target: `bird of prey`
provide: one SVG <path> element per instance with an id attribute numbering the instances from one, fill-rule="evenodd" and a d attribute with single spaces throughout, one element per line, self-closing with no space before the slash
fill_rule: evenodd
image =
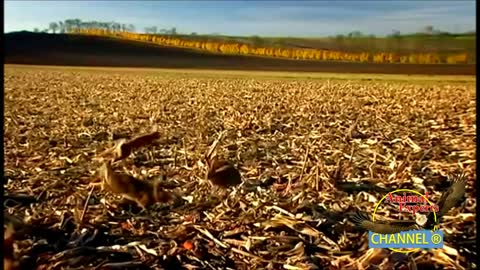
<path id="1" fill-rule="evenodd" d="M 466 188 L 466 176 L 463 174 L 453 177 L 451 186 L 444 192 L 437 203 L 439 210 L 436 214 L 437 222 L 435 222 L 433 212 L 429 213 L 427 217 L 427 222 L 425 226 L 427 228 L 431 228 L 435 225 L 438 224 L 439 220 L 462 200 L 465 194 Z"/>
<path id="2" fill-rule="evenodd" d="M 366 230 L 381 234 L 393 234 L 398 233 L 402 231 L 406 231 L 418 229 L 418 226 L 414 220 L 390 220 L 386 221 L 380 220 L 372 221 L 366 214 L 361 212 L 357 212 L 352 216 L 352 220 L 360 227 Z"/>
<path id="3" fill-rule="evenodd" d="M 156 131 L 146 134 L 140 135 L 129 140 L 123 139 L 119 140 L 115 146 L 103 152 L 98 156 L 103 157 L 113 155 L 113 162 L 124 159 L 130 155 L 134 151 L 137 149 L 150 144 L 154 141 L 160 137 L 160 133 Z"/>
<path id="4" fill-rule="evenodd" d="M 427 217 L 427 223 L 422 227 L 426 229 L 431 229 L 434 225 L 438 224 L 439 219 L 458 203 L 463 197 L 465 193 L 466 184 L 465 175 L 462 174 L 453 178 L 452 184 L 446 192 L 444 192 L 437 203 L 440 211 L 436 213 L 437 217 L 437 222 L 435 224 L 433 212 L 429 213 Z M 398 221 L 400 220 L 392 221 L 373 221 L 364 213 L 358 212 L 352 216 L 352 221 L 361 228 L 374 232 L 384 234 L 392 234 L 404 231 L 419 229 L 421 228 L 414 220 L 408 221 Z"/>

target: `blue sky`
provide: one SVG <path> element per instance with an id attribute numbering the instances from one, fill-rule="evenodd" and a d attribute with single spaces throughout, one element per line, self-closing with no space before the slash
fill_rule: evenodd
<path id="1" fill-rule="evenodd" d="M 443 1 L 439 0 L 421 1 L 417 0 L 401 1 L 358 1 L 207 1 L 30 1 L 6 0 L 5 5 L 5 32 L 24 30 L 32 30 L 36 27 L 43 29 L 48 27 L 49 22 L 75 18 L 85 20 L 112 21 L 135 25 L 137 30 L 142 30 L 147 26 L 156 26 L 160 29 L 176 27 L 178 32 L 185 33 L 196 32 L 201 34 L 218 33 L 230 35 L 295 36 L 325 36 L 348 33 L 352 31 L 360 31 L 367 34 L 383 35 L 392 33 L 394 29 L 403 33 L 416 32 L 430 24 L 436 29 L 453 32 L 476 30 L 475 21 L 476 16 L 475 1 Z"/>

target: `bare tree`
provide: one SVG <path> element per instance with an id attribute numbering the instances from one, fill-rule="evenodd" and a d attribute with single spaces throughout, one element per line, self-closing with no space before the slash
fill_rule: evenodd
<path id="1" fill-rule="evenodd" d="M 132 24 L 123 24 L 115 22 L 86 21 L 82 21 L 79 19 L 67 19 L 64 21 L 50 23 L 49 28 L 54 34 L 58 29 L 60 33 L 69 33 L 73 32 L 77 30 L 96 29 L 101 29 L 105 30 L 110 33 L 115 32 L 120 32 L 120 31 L 124 32 L 128 31 L 131 32 L 135 32 L 135 26 Z M 149 32 L 157 32 L 156 27 L 149 28 Z"/>
<path id="2" fill-rule="evenodd" d="M 59 32 L 61 33 L 65 33 L 65 26 L 63 22 L 61 21 L 59 21 L 58 24 L 59 28 Z"/>
<path id="3" fill-rule="evenodd" d="M 73 27 L 73 21 L 72 19 L 68 19 L 64 21 L 64 23 L 65 29 L 67 33 L 71 32 Z"/>
<path id="4" fill-rule="evenodd" d="M 151 34 L 155 34 L 159 31 L 157 31 L 157 27 L 156 26 L 153 26 L 149 27 L 145 27 L 144 29 L 145 33 Z"/>
<path id="5" fill-rule="evenodd" d="M 392 34 L 389 36 L 394 37 L 399 37 L 401 34 L 402 33 L 398 30 L 392 30 Z"/>
<path id="6" fill-rule="evenodd" d="M 119 23 L 113 22 L 112 25 L 112 30 L 116 32 L 119 32 L 121 29 L 121 25 Z"/>
<path id="7" fill-rule="evenodd" d="M 426 26 L 425 26 L 423 30 L 423 33 L 428 34 L 432 34 L 434 31 L 434 27 L 430 25 Z"/>
<path id="8" fill-rule="evenodd" d="M 52 30 L 53 34 L 55 34 L 57 29 L 59 29 L 59 25 L 55 22 L 51 22 L 49 25 L 49 29 Z"/>

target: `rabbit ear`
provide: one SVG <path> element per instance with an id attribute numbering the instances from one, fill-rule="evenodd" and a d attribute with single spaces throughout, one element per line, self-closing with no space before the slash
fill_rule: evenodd
<path id="1" fill-rule="evenodd" d="M 208 160 L 210 159 L 215 151 L 216 147 L 218 143 L 217 141 L 214 141 L 205 154 L 205 158 Z"/>
<path id="2" fill-rule="evenodd" d="M 208 165 L 210 161 L 209 162 L 210 159 L 209 154 L 207 151 L 204 155 L 204 159 L 206 160 L 207 165 Z"/>
<path id="3" fill-rule="evenodd" d="M 223 138 L 226 133 L 226 131 L 222 131 L 218 136 L 218 138 L 213 142 L 208 151 L 206 154 L 207 158 L 211 158 L 212 156 L 215 152 L 218 144 Z"/>
<path id="4" fill-rule="evenodd" d="M 111 159 L 104 159 L 102 165 L 98 171 L 98 175 L 103 179 L 104 177 L 108 177 L 109 173 L 109 170 L 111 170 Z"/>
<path id="5" fill-rule="evenodd" d="M 210 160 L 211 158 L 211 163 L 212 165 L 218 161 L 218 156 L 215 152 L 211 157 Z"/>

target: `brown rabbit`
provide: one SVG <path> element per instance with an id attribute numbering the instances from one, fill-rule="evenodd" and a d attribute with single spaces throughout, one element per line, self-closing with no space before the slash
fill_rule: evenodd
<path id="1" fill-rule="evenodd" d="M 13 247 L 14 237 L 15 232 L 13 228 L 13 225 L 10 224 L 10 225 L 5 228 L 4 226 L 4 250 L 3 248 L 4 256 L 4 269 L 9 270 L 15 270 L 19 268 L 18 266 L 18 262 L 15 260 Z"/>
<path id="2" fill-rule="evenodd" d="M 219 160 L 217 156 L 206 158 L 207 164 L 207 178 L 214 184 L 218 186 L 226 188 L 230 186 L 234 186 L 241 183 L 241 176 L 238 170 L 231 164 L 223 160 Z"/>
<path id="3" fill-rule="evenodd" d="M 169 202 L 172 198 L 172 194 L 158 189 L 160 183 L 153 183 L 136 179 L 135 177 L 125 174 L 115 172 L 111 166 L 111 160 L 106 160 L 103 164 L 100 170 L 103 180 L 102 188 L 110 191 L 115 194 L 122 195 L 122 197 L 128 200 L 136 202 L 142 209 L 146 209 L 149 206 L 157 202 Z"/>
<path id="4" fill-rule="evenodd" d="M 225 188 L 237 185 L 241 183 L 241 176 L 239 172 L 233 165 L 228 162 L 224 160 L 219 160 L 216 154 L 216 149 L 218 144 L 225 134 L 225 132 L 222 132 L 209 148 L 205 156 L 207 167 L 207 173 L 206 177 L 215 185 Z"/>

